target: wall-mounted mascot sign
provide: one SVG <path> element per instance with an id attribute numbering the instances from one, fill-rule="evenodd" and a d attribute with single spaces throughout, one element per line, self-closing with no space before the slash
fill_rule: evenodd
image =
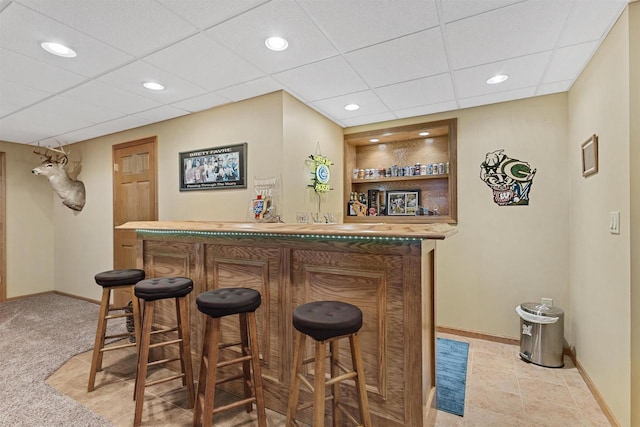
<path id="1" fill-rule="evenodd" d="M 493 191 L 494 202 L 499 206 L 522 205 L 528 205 L 529 201 L 529 194 L 536 169 L 532 169 L 530 165 L 526 162 L 511 158 L 504 154 L 504 149 L 500 149 L 486 154 L 486 156 L 480 167 L 480 177 Z"/>
<path id="2" fill-rule="evenodd" d="M 314 164 L 314 171 L 312 174 L 312 182 L 309 186 L 313 188 L 316 193 L 324 193 L 330 191 L 331 189 L 329 182 L 331 176 L 329 167 L 334 163 L 326 157 L 317 154 L 309 156 Z"/>

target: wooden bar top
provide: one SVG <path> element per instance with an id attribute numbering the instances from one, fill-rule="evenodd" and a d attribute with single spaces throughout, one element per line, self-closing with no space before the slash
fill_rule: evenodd
<path id="1" fill-rule="evenodd" d="M 163 231 L 172 232 L 197 232 L 256 234 L 292 236 L 298 235 L 303 236 L 323 235 L 330 236 L 385 238 L 395 238 L 411 240 L 429 239 L 436 240 L 442 240 L 457 232 L 456 228 L 447 224 L 386 224 L 382 223 L 366 224 L 309 224 L 223 222 L 197 221 L 131 221 L 115 228 L 120 229 L 159 232 Z"/>

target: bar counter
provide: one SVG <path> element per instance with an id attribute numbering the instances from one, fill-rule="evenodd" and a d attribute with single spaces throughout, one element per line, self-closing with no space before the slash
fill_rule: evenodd
<path id="1" fill-rule="evenodd" d="M 129 222 L 117 228 L 137 231 L 137 265 L 145 270 L 148 278 L 166 276 L 186 276 L 194 280 L 194 291 L 189 296 L 191 338 L 195 378 L 199 370 L 204 316 L 196 309 L 195 298 L 199 293 L 222 287 L 250 287 L 262 294 L 262 305 L 257 311 L 261 365 L 267 407 L 286 414 L 293 354 L 294 332 L 291 322 L 293 308 L 303 303 L 320 300 L 339 300 L 359 306 L 364 316 L 364 324 L 359 334 L 373 426 L 429 426 L 435 418 L 435 259 L 436 241 L 444 239 L 457 232 L 454 227 L 444 224 L 415 225 L 381 224 L 294 224 L 178 221 L 153 222 Z M 221 335 L 224 340 L 239 340 L 237 318 L 223 318 Z M 357 414 L 355 392 L 351 382 L 341 388 L 341 398 Z M 163 325 L 163 316 L 172 316 L 171 306 L 167 304 L 156 317 L 156 323 Z M 242 392 L 241 384 L 226 383 L 221 387 L 239 396 Z M 342 360 L 349 368 L 348 346 L 341 345 Z M 298 412 L 298 417 L 309 422 L 311 410 Z M 302 389 L 301 400 L 312 398 Z M 171 354 L 157 354 L 153 357 L 167 357 Z M 307 357 L 313 356 L 310 344 Z"/>

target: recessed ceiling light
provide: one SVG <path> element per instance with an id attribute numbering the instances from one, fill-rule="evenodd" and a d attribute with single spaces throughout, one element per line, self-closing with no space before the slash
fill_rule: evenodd
<path id="1" fill-rule="evenodd" d="M 147 82 L 144 82 L 143 85 L 146 89 L 157 91 L 164 90 L 165 88 L 163 85 L 156 82 L 152 82 L 151 81 Z"/>
<path id="2" fill-rule="evenodd" d="M 68 58 L 72 58 L 77 56 L 76 52 L 72 49 L 68 47 L 58 43 L 52 42 L 41 42 L 41 47 L 48 52 L 55 55 L 62 57 Z"/>
<path id="3" fill-rule="evenodd" d="M 505 81 L 509 78 L 509 76 L 504 74 L 498 74 L 486 80 L 487 84 L 497 84 L 501 83 Z"/>
<path id="4" fill-rule="evenodd" d="M 420 131 L 419 136 L 428 136 L 429 134 L 429 132 L 421 132 Z"/>
<path id="5" fill-rule="evenodd" d="M 288 48 L 288 44 L 287 40 L 281 37 L 273 36 L 275 37 L 270 37 L 265 40 L 265 44 L 268 49 L 275 51 L 282 51 Z"/>
<path id="6" fill-rule="evenodd" d="M 344 106 L 344 109 L 348 111 L 354 111 L 359 109 L 361 107 L 357 104 L 349 104 Z"/>
<path id="7" fill-rule="evenodd" d="M 377 138 L 371 138 L 373 139 L 368 140 L 373 143 L 381 141 Z"/>

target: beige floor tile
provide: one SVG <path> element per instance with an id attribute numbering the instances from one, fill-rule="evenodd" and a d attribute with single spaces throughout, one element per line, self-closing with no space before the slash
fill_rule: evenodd
<path id="1" fill-rule="evenodd" d="M 481 351 L 470 351 L 470 357 L 472 360 L 472 368 L 478 366 L 496 370 L 507 370 L 513 372 L 515 371 L 514 359 L 510 357 L 506 357 L 493 354 Z"/>
<path id="2" fill-rule="evenodd" d="M 476 384 L 487 386 L 506 392 L 517 394 L 520 392 L 517 376 L 513 370 L 500 370 L 488 368 L 476 363 L 468 373 L 467 380 L 467 384 L 470 386 Z"/>
<path id="3" fill-rule="evenodd" d="M 465 403 L 473 406 L 477 408 L 484 409 L 493 412 L 518 418 L 523 416 L 524 414 L 521 398 L 519 394 L 505 392 L 494 388 L 481 385 L 470 385 Z"/>
<path id="4" fill-rule="evenodd" d="M 470 405 L 465 409 L 464 426 L 467 427 L 511 427 L 509 426 L 518 427 L 522 425 L 522 419 L 520 418 L 494 412 Z"/>
<path id="5" fill-rule="evenodd" d="M 602 427 L 610 425 L 576 368 L 565 360 L 565 368 L 559 369 L 541 367 L 521 361 L 516 346 L 451 335 L 441 334 L 442 337 L 470 343 L 465 409 L 465 417 L 460 417 L 440 411 L 435 413 L 435 426 L 440 427 L 488 427 L 495 426 L 542 427 Z M 127 427 L 132 424 L 134 411 L 133 390 L 136 362 L 134 348 L 105 353 L 103 370 L 97 374 L 96 391 L 86 393 L 92 351 L 73 357 L 47 380 L 48 384 L 106 418 L 116 427 Z M 146 388 L 143 414 L 143 425 L 164 426 L 192 426 L 193 410 L 189 409 L 186 390 L 178 379 L 170 382 Z M 247 414 L 242 407 L 217 415 L 214 419 L 215 425 L 221 427 L 247 427 L 255 425 L 256 410 Z M 267 409 L 268 427 L 284 426 L 285 416 Z M 220 406 L 238 399 L 234 395 L 216 389 L 215 405 Z M 166 375 L 165 368 L 157 368 L 149 371 L 149 380 Z"/>
<path id="6" fill-rule="evenodd" d="M 524 401 L 531 399 L 548 400 L 558 405 L 577 408 L 568 387 L 564 384 L 558 384 L 547 382 L 542 379 L 538 380 L 532 378 L 528 378 L 520 381 L 520 392 Z"/>

